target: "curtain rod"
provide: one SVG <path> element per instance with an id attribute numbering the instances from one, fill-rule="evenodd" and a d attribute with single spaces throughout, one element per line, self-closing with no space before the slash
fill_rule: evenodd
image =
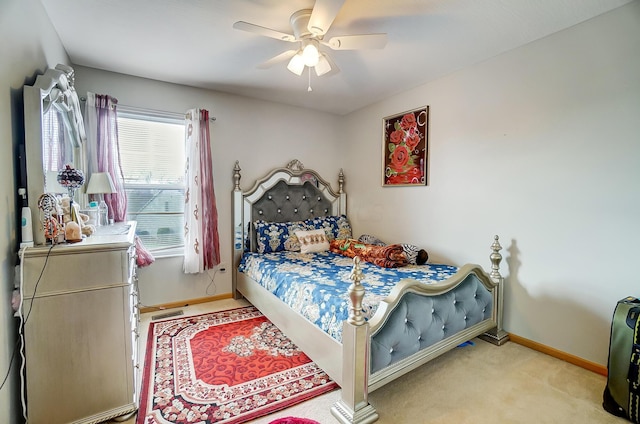
<path id="1" fill-rule="evenodd" d="M 137 107 L 119 104 L 117 105 L 125 111 L 144 112 L 153 115 L 174 115 L 174 117 L 180 117 L 185 118 L 186 113 L 182 113 L 166 111 L 151 109 Z M 210 116 L 210 121 L 216 121 L 216 116 Z M 86 102 L 86 97 L 80 97 L 81 102 Z"/>

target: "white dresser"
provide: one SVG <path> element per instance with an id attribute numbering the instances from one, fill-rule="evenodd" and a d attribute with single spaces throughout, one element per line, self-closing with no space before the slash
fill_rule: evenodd
<path id="1" fill-rule="evenodd" d="M 134 235 L 136 222 L 99 227 L 99 232 L 78 243 L 28 248 L 20 252 L 21 260 L 23 303 L 22 317 L 26 322 L 24 329 L 26 366 L 25 391 L 29 424 L 97 423 L 135 411 L 138 406 L 137 388 L 140 368 L 138 363 L 137 344 L 138 331 L 137 284 Z"/>

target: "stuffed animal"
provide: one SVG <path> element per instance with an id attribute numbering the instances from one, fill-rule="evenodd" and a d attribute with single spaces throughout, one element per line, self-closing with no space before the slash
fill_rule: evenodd
<path id="1" fill-rule="evenodd" d="M 87 223 L 90 219 L 89 215 L 80 213 L 78 203 L 73 203 L 73 211 L 71 210 L 70 205 L 71 203 L 70 198 L 65 196 L 60 199 L 60 203 L 63 215 L 63 222 L 65 225 L 65 234 L 68 232 L 66 227 L 70 227 L 69 229 L 71 240 L 68 236 L 67 241 L 78 241 L 77 236 L 78 229 L 81 234 L 80 239 L 82 235 L 89 236 L 95 232 L 95 226 Z M 79 228 L 77 228 L 72 223 L 70 226 L 66 224 L 74 221 L 77 223 Z M 74 213 L 77 219 L 73 219 Z"/>

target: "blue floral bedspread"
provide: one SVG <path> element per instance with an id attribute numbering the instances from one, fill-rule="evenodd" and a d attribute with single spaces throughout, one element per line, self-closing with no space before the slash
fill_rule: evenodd
<path id="1" fill-rule="evenodd" d="M 245 253 L 240 263 L 239 270 L 249 276 L 336 340 L 341 341 L 342 322 L 348 318 L 348 309 L 349 301 L 347 289 L 351 283 L 350 276 L 353 266 L 353 259 L 331 252 L 305 253 L 282 251 L 269 254 Z M 453 266 L 436 264 L 414 265 L 398 268 L 384 268 L 365 262 L 361 262 L 364 278 L 365 296 L 363 300 L 363 311 L 366 319 L 371 318 L 376 312 L 379 302 L 387 296 L 399 280 L 409 278 L 428 284 L 444 280 L 457 272 L 458 268 Z"/>

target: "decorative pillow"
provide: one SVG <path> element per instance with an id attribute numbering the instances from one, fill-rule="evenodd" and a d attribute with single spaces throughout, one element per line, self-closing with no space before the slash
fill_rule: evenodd
<path id="1" fill-rule="evenodd" d="M 326 216 L 307 219 L 304 222 L 307 226 L 313 229 L 324 229 L 326 233 L 329 242 L 334 239 L 347 239 L 352 238 L 352 230 L 349 221 L 345 215 L 341 215 L 339 216 Z"/>
<path id="2" fill-rule="evenodd" d="M 324 229 L 317 229 L 316 230 L 302 231 L 294 231 L 300 244 L 300 249 L 301 253 L 321 252 L 329 250 L 330 244 L 328 240 Z"/>
<path id="3" fill-rule="evenodd" d="M 276 223 L 278 222 L 267 222 L 259 220 L 254 222 L 254 226 L 256 234 L 257 250 L 258 253 L 271 253 L 285 250 L 292 251 L 300 251 L 300 245 L 295 235 L 295 231 L 308 229 L 302 221 Z"/>

